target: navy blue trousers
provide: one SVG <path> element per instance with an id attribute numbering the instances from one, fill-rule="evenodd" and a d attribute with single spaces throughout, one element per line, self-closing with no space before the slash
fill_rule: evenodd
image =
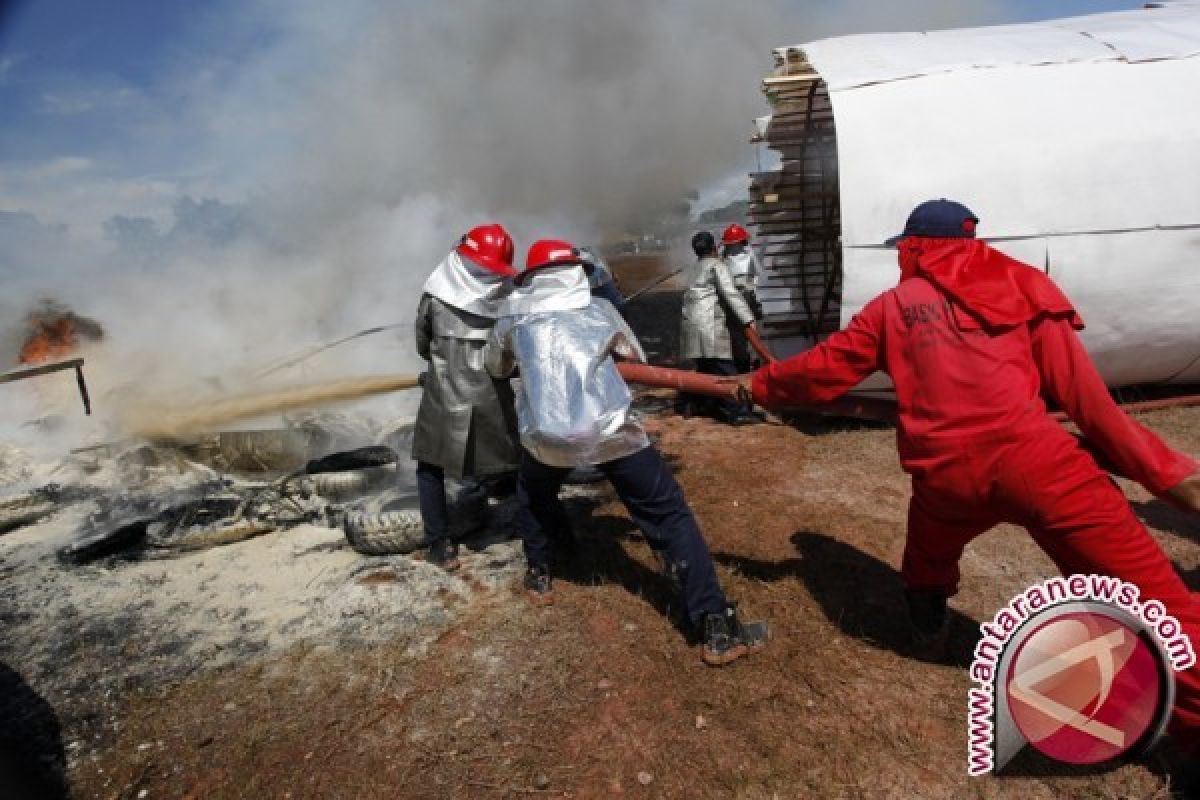
<path id="1" fill-rule="evenodd" d="M 685 612 L 695 624 L 707 613 L 720 612 L 726 607 L 727 601 L 718 583 L 711 557 L 696 520 L 666 462 L 653 446 L 648 446 L 637 453 L 596 465 L 610 482 L 635 523 L 655 550 L 665 555 L 668 566 L 678 577 L 682 586 Z M 517 487 L 519 505 L 517 525 L 530 566 L 551 567 L 551 537 L 566 535 L 570 530 L 570 520 L 557 494 L 570 469 L 545 465 L 523 451 Z"/>
<path id="2" fill-rule="evenodd" d="M 449 518 L 445 487 L 444 470 L 439 466 L 425 462 L 418 462 L 416 471 L 419 505 L 426 541 L 430 543 L 447 537 L 449 525 Z"/>

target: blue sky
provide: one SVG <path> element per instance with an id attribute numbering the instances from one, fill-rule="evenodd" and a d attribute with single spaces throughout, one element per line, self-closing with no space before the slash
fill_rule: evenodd
<path id="1" fill-rule="evenodd" d="M 42 219 L 96 232 L 100 221 L 112 213 L 163 219 L 181 195 L 212 196 L 240 200 L 254 193 L 260 177 L 282 156 L 273 144 L 286 138 L 296 104 L 303 103 L 309 80 L 330 66 L 335 53 L 312 42 L 351 41 L 365 32 L 356 26 L 370 15 L 370 3 L 362 0 L 331 4 L 339 13 L 317 12 L 315 5 L 274 0 L 0 0 L 0 210 L 30 211 Z M 1139 3 L 1095 1 L 976 0 L 966 4 L 986 22 L 1015 22 L 1134 7 Z M 770 46 L 787 42 L 763 41 L 764 64 Z"/>
<path id="2" fill-rule="evenodd" d="M 197 15 L 193 9 L 205 6 L 180 0 L 159 0 L 155 2 L 63 2 L 59 0 L 20 0 L 11 6 L 0 30 L 0 103 L 5 108 L 6 122 L 0 130 L 0 152 L 5 158 L 42 159 L 83 149 L 103 154 L 108 148 L 133 145 L 126 136 L 145 120 L 147 94 L 164 89 L 163 70 L 172 70 L 179 56 L 196 46 Z M 217 60 L 230 54 L 223 41 L 213 41 L 193 54 Z M 155 100 L 164 104 L 173 100 L 166 91 Z"/>

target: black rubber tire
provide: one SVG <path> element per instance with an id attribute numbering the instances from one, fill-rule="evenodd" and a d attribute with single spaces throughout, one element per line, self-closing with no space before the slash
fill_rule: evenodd
<path id="1" fill-rule="evenodd" d="M 378 466 L 348 471 L 328 472 L 311 475 L 308 478 L 315 492 L 333 501 L 346 501 L 384 488 L 396 481 L 396 472 L 392 466 Z"/>
<path id="2" fill-rule="evenodd" d="M 398 511 L 388 511 L 376 513 L 353 510 L 345 512 L 343 527 L 347 539 L 354 550 L 365 555 L 390 555 L 412 553 L 425 545 L 424 530 L 419 510 L 414 509 Z"/>
<path id="3" fill-rule="evenodd" d="M 353 450 L 335 453 L 309 461 L 305 467 L 305 472 L 311 475 L 327 473 L 334 473 L 395 464 L 398 459 L 397 454 L 389 447 L 382 445 L 373 445 Z"/>
<path id="4" fill-rule="evenodd" d="M 150 523 L 154 521 L 154 516 L 124 521 L 110 526 L 97 527 L 72 543 L 57 550 L 57 557 L 60 562 L 71 565 L 82 565 L 103 557 L 114 554 L 143 540 Z"/>

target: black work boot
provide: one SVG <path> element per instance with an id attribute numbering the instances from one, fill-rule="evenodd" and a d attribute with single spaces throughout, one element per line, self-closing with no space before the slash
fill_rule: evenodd
<path id="1" fill-rule="evenodd" d="M 523 584 L 530 602 L 536 606 L 544 606 L 553 604 L 555 598 L 552 578 L 548 569 L 543 566 L 536 566 L 530 565 L 525 574 Z"/>
<path id="2" fill-rule="evenodd" d="M 459 569 L 461 565 L 458 556 L 458 546 L 448 538 L 444 537 L 434 541 L 429 545 L 426 556 L 426 561 L 449 572 Z"/>
<path id="3" fill-rule="evenodd" d="M 705 663 L 711 666 L 723 666 L 749 653 L 757 652 L 764 647 L 769 635 L 769 630 L 766 622 L 740 623 L 734 605 L 729 605 L 722 612 L 708 613 L 703 618 L 703 640 L 702 658 Z"/>
<path id="4" fill-rule="evenodd" d="M 936 590 L 906 590 L 905 595 L 909 617 L 912 655 L 919 660 L 941 664 L 946 660 L 949 631 L 949 616 L 947 612 L 947 598 L 944 593 Z"/>

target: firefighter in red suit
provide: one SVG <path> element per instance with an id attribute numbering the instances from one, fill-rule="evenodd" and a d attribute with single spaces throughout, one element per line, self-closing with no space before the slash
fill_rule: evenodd
<path id="1" fill-rule="evenodd" d="M 1001 522 L 1023 525 L 1062 572 L 1116 576 L 1140 587 L 1142 598 L 1161 600 L 1200 651 L 1200 593 L 1190 593 L 1166 556 L 1133 513 L 1124 495 L 1079 442 L 1048 415 L 1044 396 L 1060 406 L 1119 471 L 1161 497 L 1195 509 L 1200 481 L 1195 460 L 1172 449 L 1116 406 L 1076 334 L 1084 325 L 1071 303 L 1046 275 L 1005 255 L 973 237 L 978 219 L 963 205 L 942 199 L 922 204 L 911 213 L 903 233 L 887 243 L 899 247 L 900 283 L 868 303 L 847 327 L 810 351 L 757 370 L 747 385 L 757 403 L 767 408 L 819 405 L 833 400 L 879 369 L 893 378 L 898 405 L 898 447 L 902 466 L 913 478 L 902 570 L 916 647 L 945 644 L 946 598 L 958 591 L 960 557 L 970 541 Z M 1200 666 L 1177 674 L 1177 700 L 1170 731 L 1182 745 L 1200 746 Z"/>

